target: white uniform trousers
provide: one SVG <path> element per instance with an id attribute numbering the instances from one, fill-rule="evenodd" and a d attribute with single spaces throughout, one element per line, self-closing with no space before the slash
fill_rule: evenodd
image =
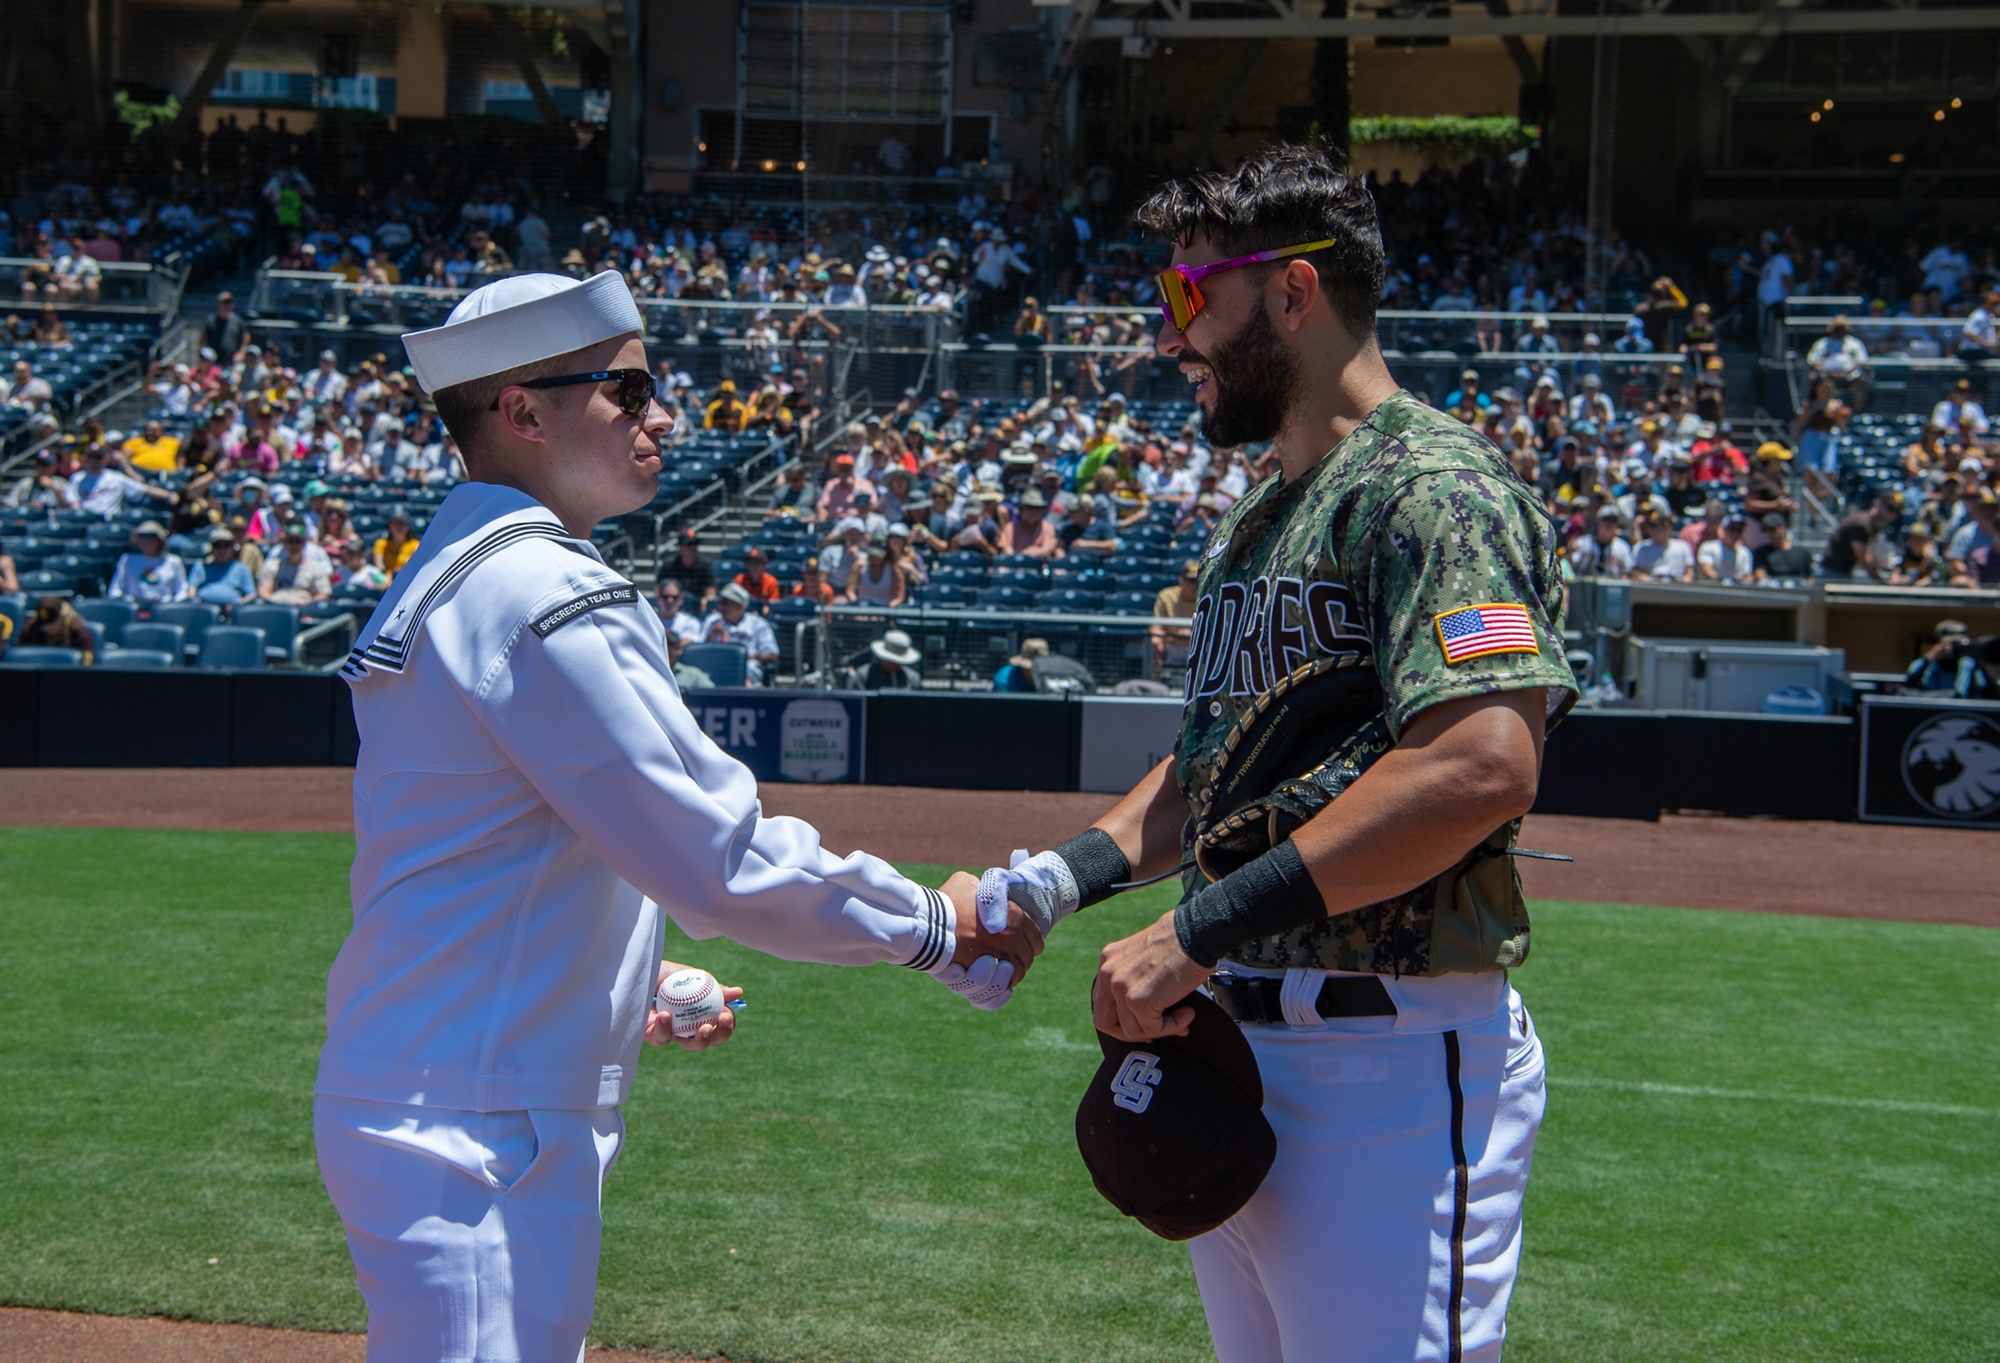
<path id="1" fill-rule="evenodd" d="M 1394 1019 L 1337 1019 L 1323 1032 L 1279 1024 L 1243 1026 L 1258 1060 L 1278 1149 L 1270 1175 L 1246 1207 L 1221 1227 L 1188 1243 L 1219 1363 L 1498 1363 L 1521 1246 L 1523 1197 L 1546 1098 L 1542 1049 L 1518 994 L 1498 980 L 1493 1009 L 1443 1030 L 1389 1030 L 1424 1025 L 1421 1007 Z M 1288 1010 L 1316 993 L 1319 972 L 1300 972 L 1310 989 L 1287 988 Z M 1385 981 L 1401 1005 L 1434 981 Z M 1465 985 L 1489 977 L 1443 977 Z"/>
<path id="2" fill-rule="evenodd" d="M 368 1313 L 368 1363 L 578 1363 L 593 1313 L 601 1233 L 601 1187 L 623 1143 L 623 1123 L 618 1109 L 473 1112 L 320 1096 L 315 1098 L 315 1138 L 323 1180 L 342 1222 Z"/>

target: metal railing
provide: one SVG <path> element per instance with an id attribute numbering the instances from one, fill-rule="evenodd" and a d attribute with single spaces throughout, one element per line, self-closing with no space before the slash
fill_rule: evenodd
<path id="1" fill-rule="evenodd" d="M 86 292 L 79 283 L 73 293 L 56 272 L 59 262 L 31 257 L 0 257 L 0 300 L 19 299 L 22 306 L 51 301 L 65 309 L 97 307 L 173 312 L 188 278 L 185 267 L 176 268 L 177 254 L 160 263 L 100 263 L 94 292 Z M 53 284 L 58 290 L 52 297 L 45 293 L 46 287 Z"/>
<path id="2" fill-rule="evenodd" d="M 928 688 L 979 689 L 990 687 L 997 671 L 1020 652 L 1024 639 L 1044 639 L 1053 654 L 1079 663 L 1088 675 L 1080 680 L 1087 690 L 1109 690 L 1119 682 L 1137 679 L 1158 680 L 1178 691 L 1182 679 L 1170 660 L 1165 678 L 1155 676 L 1151 632 L 1157 625 L 1184 633 L 1188 622 L 1159 620 L 1152 617 L 926 605 L 892 608 L 863 605 L 824 606 L 816 619 L 819 639 L 814 670 L 822 686 L 833 686 L 844 669 L 866 665 L 870 645 L 891 628 L 905 630 L 923 656 L 916 670 Z M 1185 652 L 1174 655 L 1184 664 Z"/>

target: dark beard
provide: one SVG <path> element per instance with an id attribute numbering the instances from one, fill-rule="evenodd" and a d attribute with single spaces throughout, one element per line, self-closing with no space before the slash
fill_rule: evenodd
<path id="1" fill-rule="evenodd" d="M 1205 433 L 1216 447 L 1231 448 L 1253 442 L 1269 441 L 1275 437 L 1296 398 L 1299 363 L 1280 338 L 1265 309 L 1259 305 L 1234 337 L 1216 346 L 1206 359 L 1217 390 L 1213 413 L 1205 417 Z"/>

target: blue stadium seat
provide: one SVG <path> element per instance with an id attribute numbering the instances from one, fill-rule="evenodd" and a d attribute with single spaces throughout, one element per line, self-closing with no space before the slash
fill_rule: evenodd
<path id="1" fill-rule="evenodd" d="M 685 646 L 682 656 L 682 664 L 704 671 L 717 686 L 741 686 L 746 684 L 748 653 L 742 645 L 727 643 L 698 643 Z"/>
<path id="2" fill-rule="evenodd" d="M 959 586 L 933 583 L 917 590 L 916 600 L 924 606 L 964 606 L 972 600 L 973 590 Z"/>
<path id="3" fill-rule="evenodd" d="M 1135 590 L 1116 592 L 1105 599 L 1104 606 L 1106 613 L 1121 615 L 1150 616 L 1155 596 L 1153 592 Z"/>
<path id="4" fill-rule="evenodd" d="M 114 646 L 122 646 L 124 629 L 136 620 L 138 613 L 137 603 L 126 599 L 84 598 L 72 602 L 76 609 L 85 619 L 102 627 L 102 642 Z"/>
<path id="5" fill-rule="evenodd" d="M 228 626 L 216 625 L 206 631 L 198 659 L 201 666 L 246 669 L 262 668 L 266 663 L 264 630 L 233 625 Z"/>
<path id="6" fill-rule="evenodd" d="M 66 668 L 82 666 L 82 654 L 79 650 L 60 647 L 32 645 L 23 645 L 10 648 L 3 657 L 6 663 L 29 667 L 45 668 Z"/>
<path id="7" fill-rule="evenodd" d="M 1041 593 L 1036 597 L 1037 609 L 1059 611 L 1070 613 L 1098 613 L 1106 600 L 1101 593 L 1073 588 L 1059 588 Z"/>
<path id="8" fill-rule="evenodd" d="M 122 647 L 126 649 L 169 652 L 177 659 L 185 655 L 186 631 L 182 625 L 151 621 L 129 624 L 123 632 Z"/>
<path id="9" fill-rule="evenodd" d="M 26 596 L 21 593 L 0 594 L 0 615 L 6 615 L 14 625 L 14 634 L 18 635 L 19 629 L 29 613 L 29 608 Z"/>
<path id="10" fill-rule="evenodd" d="M 173 668 L 179 664 L 179 654 L 160 650 L 119 648 L 98 656 L 96 666 L 101 669 L 114 670 L 152 670 Z"/>
<path id="11" fill-rule="evenodd" d="M 30 597 L 50 594 L 73 595 L 75 590 L 75 582 L 69 575 L 55 571 L 39 570 L 19 574 L 19 580 L 24 593 Z"/>
<path id="12" fill-rule="evenodd" d="M 1034 600 L 1034 595 L 1023 587 L 1002 585 L 983 588 L 978 592 L 975 601 L 977 605 L 991 609 L 1006 610 L 1023 610 L 1029 608 Z"/>
<path id="13" fill-rule="evenodd" d="M 267 656 L 275 661 L 297 662 L 297 640 L 300 629 L 300 610 L 298 606 L 265 602 L 247 603 L 232 608 L 231 621 L 233 625 L 261 629 L 265 632 Z"/>
<path id="14" fill-rule="evenodd" d="M 221 611 L 214 604 L 203 602 L 180 602 L 152 607 L 149 617 L 153 622 L 180 625 L 186 633 L 186 647 L 189 652 L 199 653 L 207 632 L 218 625 Z"/>

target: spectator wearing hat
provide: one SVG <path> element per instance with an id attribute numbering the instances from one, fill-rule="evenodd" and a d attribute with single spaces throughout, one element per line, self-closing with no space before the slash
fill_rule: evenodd
<path id="1" fill-rule="evenodd" d="M 737 387 L 733 380 L 724 379 L 718 384 L 715 397 L 705 409 L 703 423 L 705 429 L 734 433 L 742 430 L 751 410 L 737 397 Z"/>
<path id="2" fill-rule="evenodd" d="M 1958 699 L 1989 700 L 2000 698 L 2000 685 L 1978 656 L 1965 621 L 1946 619 L 1935 624 L 1932 644 L 1906 668 L 1903 690 L 1948 694 Z"/>
<path id="3" fill-rule="evenodd" d="M 921 660 L 921 653 L 914 646 L 910 635 L 901 629 L 891 629 L 869 645 L 871 660 L 862 672 L 860 680 L 861 689 L 868 691 L 914 688 L 920 682 L 915 670 Z"/>
<path id="4" fill-rule="evenodd" d="M 67 599 L 58 594 L 47 594 L 38 598 L 34 611 L 24 622 L 14 643 L 19 646 L 43 646 L 73 649 L 80 654 L 85 665 L 94 664 L 96 641 L 89 624 Z"/>
<path id="5" fill-rule="evenodd" d="M 127 507 L 149 502 L 172 504 L 175 496 L 166 490 L 152 487 L 109 465 L 109 451 L 102 443 L 95 443 L 84 449 L 82 469 L 69 479 L 70 504 L 95 516 L 110 517 L 122 513 Z"/>
<path id="6" fill-rule="evenodd" d="M 107 594 L 113 598 L 129 599 L 143 603 L 168 603 L 184 599 L 191 593 L 183 563 L 165 549 L 166 529 L 159 521 L 148 520 L 137 527 L 132 534 L 132 549 L 119 555 Z"/>
<path id="7" fill-rule="evenodd" d="M 682 691 L 713 689 L 715 684 L 711 676 L 704 670 L 685 663 L 683 659 L 686 646 L 690 641 L 671 629 L 667 635 L 667 647 L 670 666 L 677 686 Z"/>
<path id="8" fill-rule="evenodd" d="M 1961 362 L 1971 365 L 1984 365 L 2000 355 L 2000 303 L 2000 290 L 1989 289 L 1978 304 L 1967 314 L 1962 324 L 1957 356 Z"/>
<path id="9" fill-rule="evenodd" d="M 1925 525 L 1913 524 L 1905 531 L 1903 551 L 1890 576 L 1891 585 L 1925 587 L 1944 587 L 1950 585 L 1951 573 L 1949 565 L 1940 551 L 1935 537 Z"/>
<path id="10" fill-rule="evenodd" d="M 817 560 L 822 577 L 829 583 L 836 584 L 835 590 L 843 594 L 854 571 L 865 561 L 868 537 L 864 524 L 858 517 L 848 516 L 836 522 L 831 540 L 819 553 Z"/>
<path id="11" fill-rule="evenodd" d="M 700 553 L 697 533 L 691 528 L 683 528 L 678 537 L 674 558 L 659 570 L 660 576 L 672 578 L 681 584 L 695 607 L 705 609 L 710 605 L 716 589 L 713 564 Z"/>
<path id="12" fill-rule="evenodd" d="M 1695 554 L 1698 580 L 1706 582 L 1739 583 L 1752 581 L 1756 574 L 1752 553 L 1743 543 L 1746 520 L 1739 514 L 1731 514 L 1722 520 L 1719 534 L 1698 547 Z"/>
<path id="13" fill-rule="evenodd" d="M 1972 429 L 1977 434 L 1984 435 L 1990 428 L 1990 422 L 1970 379 L 1961 377 L 1954 384 L 1950 392 L 1933 407 L 1930 422 L 1946 431 L 1959 430 L 1961 417 L 1969 414 L 1972 418 Z"/>
<path id="14" fill-rule="evenodd" d="M 855 456 L 848 450 L 836 450 L 829 462 L 833 474 L 821 491 L 817 505 L 818 517 L 822 522 L 835 523 L 856 514 L 856 495 L 865 490 L 872 504 L 875 492 L 873 484 L 855 474 Z"/>
<path id="15" fill-rule="evenodd" d="M 890 558 L 887 537 L 878 535 L 869 539 L 865 558 L 850 568 L 843 598 L 847 602 L 896 608 L 906 603 L 908 591 L 908 580 L 900 565 Z"/>
<path id="16" fill-rule="evenodd" d="M 1808 580 L 1813 574 L 1813 559 L 1810 551 L 1790 544 L 1790 518 L 1782 512 L 1772 511 L 1764 514 L 1761 523 L 1766 543 L 1753 551 L 1753 563 L 1759 580 Z"/>
<path id="17" fill-rule="evenodd" d="M 1061 555 L 1061 547 L 1055 527 L 1048 520 L 1048 500 L 1039 487 L 1031 487 L 1019 498 L 1016 515 L 1002 536 L 1002 552 L 1038 559 L 1051 559 Z"/>
<path id="18" fill-rule="evenodd" d="M 48 511 L 72 508 L 77 504 L 72 483 L 58 472 L 56 457 L 52 452 L 45 450 L 36 455 L 32 468 L 13 484 L 6 495 L 4 505 L 11 510 Z"/>
<path id="19" fill-rule="evenodd" d="M 1046 640 L 1032 637 L 1023 639 L 1019 653 L 1013 656 L 997 671 L 993 680 L 993 691 L 1005 693 L 1031 693 L 1035 691 L 1034 664 L 1036 659 L 1048 656 L 1050 649 Z"/>
<path id="20" fill-rule="evenodd" d="M 1616 422 L 1616 411 L 1611 399 L 1603 393 L 1601 377 L 1594 373 L 1586 373 L 1580 378 L 1578 391 L 1569 401 L 1568 419 L 1572 428 L 1585 421 L 1595 421 L 1600 429 L 1606 429 Z"/>
<path id="21" fill-rule="evenodd" d="M 1787 472 L 1793 456 L 1790 449 L 1776 441 L 1766 441 L 1757 447 L 1755 463 L 1743 482 L 1744 510 L 1750 517 L 1761 518 L 1775 512 L 1785 517 L 1788 523 L 1797 510 L 1797 502 L 1790 494 Z"/>
<path id="22" fill-rule="evenodd" d="M 1446 396 L 1444 410 L 1469 425 L 1476 424 L 1491 405 L 1491 399 L 1480 390 L 1480 379 L 1477 369 L 1467 368 L 1461 372 L 1459 387 Z"/>
<path id="23" fill-rule="evenodd" d="M 1595 576 L 1622 578 L 1631 576 L 1633 568 L 1633 547 L 1621 536 L 1622 516 L 1616 504 L 1606 504 L 1596 511 L 1590 534 L 1576 537 L 1568 546 L 1572 570 L 1578 577 Z"/>
<path id="24" fill-rule="evenodd" d="M 889 520 L 876 509 L 874 492 L 866 486 L 857 486 L 853 495 L 853 518 L 861 520 L 865 531 L 871 538 L 887 534 Z"/>
<path id="25" fill-rule="evenodd" d="M 2000 552 L 1996 552 L 1996 510 L 2000 510 L 2000 501 L 1990 489 L 1981 487 L 1965 501 L 1967 520 L 1953 532 L 1945 552 L 1950 567 L 1951 585 L 1958 587 L 1992 587 L 2000 584 Z"/>
<path id="26" fill-rule="evenodd" d="M 260 599 L 276 604 L 302 606 L 329 599 L 332 592 L 331 568 L 326 555 L 311 544 L 305 525 L 294 520 L 284 527 L 280 550 L 265 560 L 256 591 Z"/>
<path id="27" fill-rule="evenodd" d="M 1654 353 L 1654 343 L 1646 333 L 1643 319 L 1636 315 L 1628 318 L 1625 324 L 1623 333 L 1613 345 L 1613 353 L 1625 355 L 1641 355 Z"/>
<path id="28" fill-rule="evenodd" d="M 733 582 L 724 586 L 716 596 L 715 609 L 703 619 L 701 626 L 702 639 L 707 642 L 740 644 L 748 653 L 747 680 L 750 685 L 765 684 L 766 669 L 777 661 L 779 655 L 774 631 L 765 616 L 749 609 L 751 600 L 749 593 L 739 584 Z"/>
<path id="29" fill-rule="evenodd" d="M 258 596 L 257 582 L 239 556 L 239 545 L 233 533 L 225 525 L 210 531 L 206 556 L 194 565 L 189 574 L 189 586 L 195 599 L 227 608 Z"/>
<path id="30" fill-rule="evenodd" d="M 1692 461 L 1687 454 L 1676 453 L 1668 460 L 1666 482 L 1659 490 L 1659 495 L 1666 502 L 1676 522 L 1701 508 L 1709 499 L 1707 492 L 1693 483 L 1692 475 Z"/>
<path id="31" fill-rule="evenodd" d="M 1695 556 L 1686 543 L 1674 536 L 1672 518 L 1656 511 L 1643 517 L 1641 523 L 1644 539 L 1633 550 L 1632 576 L 1649 578 L 1656 581 L 1685 582 L 1692 580 L 1695 572 Z"/>
<path id="32" fill-rule="evenodd" d="M 812 520 L 817 516 L 818 492 L 809 484 L 806 466 L 796 459 L 787 464 L 769 507 L 764 512 L 766 519 L 785 517 L 797 519 Z"/>
<path id="33" fill-rule="evenodd" d="M 836 591 L 823 574 L 818 558 L 808 558 L 800 566 L 799 580 L 791 588 L 791 596 L 812 601 L 821 606 L 834 604 L 836 597 Z"/>
<path id="34" fill-rule="evenodd" d="M 688 595 L 680 582 L 670 577 L 662 577 L 655 583 L 655 596 L 656 610 L 669 637 L 677 637 L 686 642 L 698 642 L 701 638 L 701 618 L 690 611 Z"/>
<path id="35" fill-rule="evenodd" d="M 1845 390 L 1855 410 L 1864 410 L 1867 406 L 1869 353 L 1865 344 L 1853 335 L 1849 319 L 1843 315 L 1836 315 L 1829 322 L 1824 334 L 1813 342 L 1806 356 L 1809 373 L 1813 378 L 1826 377 L 1838 388 Z"/>
<path id="36" fill-rule="evenodd" d="M 338 478 L 357 478 L 376 482 L 383 474 L 360 429 L 350 426 L 341 431 L 339 447 L 327 458 L 326 468 L 329 475 Z"/>
<path id="37" fill-rule="evenodd" d="M 316 368 L 300 380 L 302 397 L 307 404 L 322 410 L 337 410 L 345 397 L 348 386 L 346 377 L 339 371 L 337 354 L 328 348 L 320 353 Z"/>
<path id="38" fill-rule="evenodd" d="M 344 543 L 332 562 L 330 574 L 334 586 L 346 593 L 378 594 L 386 591 L 390 581 L 387 573 L 369 561 L 367 545 L 358 537 Z"/>
<path id="39" fill-rule="evenodd" d="M 1835 526 L 1829 537 L 1820 561 L 1820 575 L 1835 579 L 1861 579 L 1884 581 L 1887 574 L 1887 546 L 1878 546 L 1876 542 L 1884 529 L 1897 518 L 1900 499 L 1886 492 L 1867 509 L 1844 516 Z"/>
<path id="40" fill-rule="evenodd" d="M 745 551 L 745 568 L 731 579 L 749 594 L 753 605 L 760 610 L 783 595 L 782 585 L 767 570 L 767 553 L 762 547 L 752 546 Z"/>
<path id="41" fill-rule="evenodd" d="M 418 547 L 420 539 L 414 534 L 409 512 L 405 506 L 398 504 L 390 509 L 385 534 L 376 540 L 370 555 L 370 561 L 393 579 L 407 563 Z"/>

